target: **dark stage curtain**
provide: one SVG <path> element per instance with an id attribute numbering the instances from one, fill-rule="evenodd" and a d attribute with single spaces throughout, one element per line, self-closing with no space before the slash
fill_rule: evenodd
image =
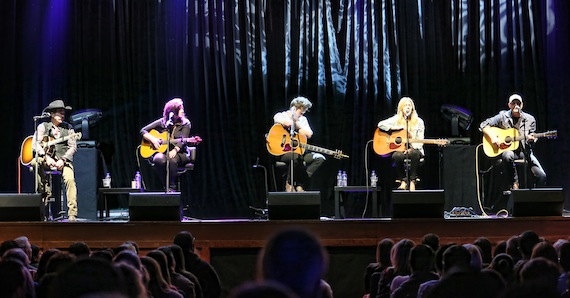
<path id="1" fill-rule="evenodd" d="M 269 168 L 271 161 L 264 144 L 264 135 L 271 126 L 273 113 L 287 108 L 292 97 L 301 94 L 309 97 L 315 105 L 307 115 L 316 133 L 309 143 L 333 149 L 340 149 L 351 156 L 339 161 L 330 156 L 312 185 L 323 193 L 323 215 L 332 215 L 332 189 L 337 169 L 348 170 L 350 185 L 364 185 L 368 175 L 365 170 L 377 169 L 384 189 L 394 187 L 389 162 L 374 154 L 369 143 L 379 120 L 392 115 L 401 96 L 408 95 L 415 99 L 418 112 L 427 124 L 426 138 L 450 137 L 450 123 L 440 115 L 441 104 L 455 104 L 473 111 L 474 124 L 461 134 L 477 145 L 482 138 L 476 124 L 506 107 L 507 96 L 513 92 L 523 93 L 525 110 L 537 116 L 539 130 L 558 129 L 561 136 L 556 141 L 540 141 L 535 150 L 549 176 L 549 185 L 568 185 L 568 177 L 558 156 L 549 152 L 567 153 L 568 144 L 567 95 L 563 87 L 569 80 L 568 4 L 564 0 L 459 1 L 331 0 L 139 1 L 117 0 L 47 1 L 7 0 L 0 2 L 0 98 L 4 105 L 7 134 L 5 178 L 0 180 L 0 190 L 7 192 L 17 192 L 19 142 L 33 132 L 33 118 L 55 97 L 61 97 L 77 111 L 89 108 L 102 109 L 103 117 L 91 130 L 91 138 L 98 141 L 116 186 L 128 186 L 137 168 L 136 148 L 140 141 L 139 128 L 160 116 L 163 105 L 171 97 L 182 97 L 186 104 L 186 112 L 192 122 L 192 133 L 205 139 L 198 149 L 196 169 L 184 178 L 182 189 L 189 216 L 201 218 L 248 217 L 253 215 L 248 206 L 263 207 L 265 203 L 264 171 L 253 165 L 257 162 Z M 439 173 L 442 158 L 437 148 L 426 146 L 426 162 L 421 170 L 423 188 L 439 188 L 442 184 Z M 22 172 L 23 191 L 32 191 L 29 173 Z M 147 173 L 145 179 L 149 187 L 157 187 L 156 178 Z"/>

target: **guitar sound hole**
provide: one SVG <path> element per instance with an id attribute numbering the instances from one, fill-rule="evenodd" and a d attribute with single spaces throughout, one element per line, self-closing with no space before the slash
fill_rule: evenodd
<path id="1" fill-rule="evenodd" d="M 402 138 L 401 137 L 397 137 L 394 141 L 394 143 L 398 145 L 402 143 Z"/>

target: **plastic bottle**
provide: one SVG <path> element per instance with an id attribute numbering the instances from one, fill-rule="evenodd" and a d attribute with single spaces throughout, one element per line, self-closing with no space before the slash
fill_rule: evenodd
<path id="1" fill-rule="evenodd" d="M 106 188 L 111 188 L 111 176 L 109 172 L 107 172 L 105 178 L 103 180 L 103 187 Z"/>
<path id="2" fill-rule="evenodd" d="M 343 171 L 342 176 L 342 186 L 346 187 L 347 185 L 348 187 L 348 177 L 346 171 Z"/>
<path id="3" fill-rule="evenodd" d="M 342 183 L 342 172 L 340 169 L 337 174 L 337 184 L 335 184 L 339 187 L 343 186 Z"/>
<path id="4" fill-rule="evenodd" d="M 134 176 L 135 185 L 136 189 L 141 189 L 142 187 L 142 180 L 141 175 L 139 171 L 136 171 L 135 178 Z"/>
<path id="5" fill-rule="evenodd" d="M 370 186 L 374 188 L 378 186 L 377 185 L 378 178 L 376 174 L 375 170 L 373 170 L 371 171 L 370 180 Z"/>

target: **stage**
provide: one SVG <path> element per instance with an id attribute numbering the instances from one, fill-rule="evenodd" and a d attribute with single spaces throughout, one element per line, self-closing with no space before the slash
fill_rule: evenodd
<path id="1" fill-rule="evenodd" d="M 285 220 L 245 219 L 213 220 L 186 219 L 182 221 L 147 221 L 129 222 L 127 217 L 119 212 L 111 215 L 116 216 L 114 220 L 101 221 L 81 220 L 77 222 L 0 222 L 0 234 L 3 240 L 12 239 L 23 235 L 28 236 L 32 243 L 44 249 L 54 248 L 65 249 L 74 241 L 84 241 L 94 250 L 117 247 L 126 240 L 138 242 L 142 255 L 155 248 L 172 243 L 172 239 L 179 231 L 186 230 L 191 232 L 196 238 L 197 247 L 202 257 L 210 262 L 218 272 L 224 288 L 224 296 L 242 281 L 254 279 L 256 255 L 267 237 L 276 231 L 291 226 L 299 226 L 309 229 L 318 235 L 329 252 L 330 258 L 330 266 L 326 279 L 331 283 L 336 297 L 356 297 L 363 294 L 363 276 L 366 265 L 375 259 L 375 247 L 379 239 L 388 238 L 396 240 L 408 238 L 418 243 L 425 233 L 434 233 L 440 236 L 441 243 L 470 243 L 482 236 L 488 237 L 494 244 L 526 230 L 534 230 L 542 237 L 553 242 L 561 238 L 568 238 L 569 232 L 570 218 L 565 216 L 547 217 L 528 217 L 510 218 L 490 217 L 418 219 L 395 219 L 389 218 L 357 219 Z"/>

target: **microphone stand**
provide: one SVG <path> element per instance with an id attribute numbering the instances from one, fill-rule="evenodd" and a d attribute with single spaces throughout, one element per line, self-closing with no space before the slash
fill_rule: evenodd
<path id="1" fill-rule="evenodd" d="M 404 164 L 406 177 L 406 181 L 408 190 L 410 190 L 410 179 L 409 174 L 411 163 L 411 159 L 409 159 L 409 154 L 408 152 L 410 148 L 409 139 L 409 118 L 410 117 L 405 114 L 404 114 L 406 121 L 406 150 L 404 154 Z"/>
<path id="2" fill-rule="evenodd" d="M 292 116 L 291 114 L 292 122 L 292 123 L 290 127 L 290 138 L 291 138 L 290 142 L 291 150 L 290 171 L 290 177 L 292 190 L 295 191 L 294 180 L 294 164 L 295 152 L 294 148 L 295 142 L 294 138 L 295 130 L 295 115 L 296 107 L 295 110 L 292 110 Z"/>
<path id="3" fill-rule="evenodd" d="M 39 191 L 38 190 L 39 183 L 38 179 L 39 167 L 39 157 L 37 145 L 37 137 L 38 139 L 37 132 L 37 125 L 38 119 L 37 117 L 33 117 L 34 127 L 35 130 L 33 138 L 33 145 L 32 147 L 35 152 L 34 159 L 35 159 L 34 172 L 34 186 L 36 195 Z"/>
<path id="4" fill-rule="evenodd" d="M 165 154 L 166 152 L 166 175 L 165 188 L 165 192 L 168 193 L 170 186 L 170 159 L 169 154 L 170 150 L 171 140 L 172 131 L 174 126 L 172 122 L 172 120 L 170 120 L 166 122 L 167 134 L 167 148 Z"/>
<path id="5" fill-rule="evenodd" d="M 527 170 L 528 172 L 527 163 L 527 154 L 530 154 L 530 144 L 527 140 L 526 120 L 521 110 L 520 115 L 521 119 L 522 117 L 522 124 L 524 140 L 523 153 L 523 169 L 524 173 L 523 174 L 523 178 L 524 186 L 529 189 L 533 187 L 528 187 L 527 180 Z"/>

